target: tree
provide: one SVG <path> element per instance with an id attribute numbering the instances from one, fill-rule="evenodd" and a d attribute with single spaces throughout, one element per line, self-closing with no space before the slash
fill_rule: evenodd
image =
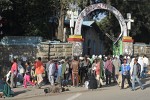
<path id="1" fill-rule="evenodd" d="M 60 0 L 59 3 L 57 1 L 58 0 L 56 0 L 55 4 L 56 2 L 55 8 L 59 8 L 55 10 L 57 11 L 55 12 L 59 12 L 55 15 L 58 16 L 59 20 L 58 30 L 57 34 L 57 38 L 61 40 L 63 39 L 63 35 L 64 23 L 64 18 L 66 14 L 67 10 L 73 10 L 77 8 L 75 7 L 79 7 L 81 11 L 82 10 L 85 8 L 85 7 L 90 5 L 91 4 L 97 3 L 101 1 L 99 0 Z M 71 9 L 70 4 L 75 4 L 73 5 L 78 4 L 74 7 L 76 8 L 72 8 Z M 94 13 L 93 15 L 95 15 Z"/>
<path id="2" fill-rule="evenodd" d="M 56 37 L 57 35 L 57 39 L 58 39 L 62 41 L 63 39 L 64 21 L 67 10 L 74 10 L 74 8 L 71 8 L 70 5 L 71 4 L 75 5 L 76 3 L 77 1 L 77 3 L 81 9 L 82 9 L 84 5 L 83 6 L 84 3 L 90 1 L 88 0 L 59 0 L 59 5 L 58 2 L 55 2 L 56 6 L 55 4 L 55 8 L 59 8 L 55 10 L 57 11 L 55 12 L 59 12 L 55 15 L 58 16 L 59 20 L 58 29 Z"/>
<path id="3" fill-rule="evenodd" d="M 131 13 L 132 15 L 132 19 L 134 19 L 134 23 L 132 23 L 132 28 L 130 32 L 130 36 L 132 36 L 136 42 L 142 42 L 149 43 L 150 41 L 148 37 L 150 37 L 150 18 L 149 20 L 150 15 L 149 10 L 150 12 L 150 4 L 149 0 L 104 0 L 105 3 L 109 1 L 111 4 L 111 6 L 113 6 L 121 12 L 121 13 L 124 17 L 126 20 L 127 13 Z M 111 28 L 112 32 L 113 33 L 117 33 L 121 31 L 120 30 L 118 22 L 114 16 L 111 16 L 110 21 L 111 19 L 111 21 L 110 25 L 114 27 Z M 117 34 L 113 34 L 115 35 Z"/>
<path id="4" fill-rule="evenodd" d="M 53 2 L 53 0 L 22 0 L 9 0 L 9 2 L 1 2 L 2 4 L 9 5 L 1 8 L 6 10 L 1 10 L 1 15 L 7 19 L 8 21 L 7 25 L 5 26 L 7 30 L 5 33 L 5 37 L 7 35 L 19 35 L 38 36 L 42 36 L 42 37 L 50 39 L 51 38 L 49 32 L 50 34 L 49 20 L 50 17 L 53 16 L 52 14 L 53 9 L 52 8 L 51 2 Z M 7 7 L 11 8 L 13 9 L 6 9 Z"/>

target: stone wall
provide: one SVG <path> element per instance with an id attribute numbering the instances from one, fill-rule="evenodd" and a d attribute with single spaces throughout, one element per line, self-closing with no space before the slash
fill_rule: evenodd
<path id="1" fill-rule="evenodd" d="M 72 56 L 72 44 L 68 43 L 56 43 L 58 44 L 53 43 L 49 45 L 50 44 L 45 43 L 41 43 L 35 46 L 36 45 L 0 45 L 0 72 L 1 70 L 0 75 L 4 75 L 4 73 L 10 69 L 11 64 L 10 60 L 10 55 L 13 55 L 13 57 L 17 57 L 19 60 L 23 61 L 23 58 L 25 58 L 30 61 L 34 62 L 34 61 L 37 57 L 41 57 L 43 62 L 46 63 L 48 59 L 49 58 L 54 59 L 70 57 Z"/>
<path id="2" fill-rule="evenodd" d="M 36 57 L 37 49 L 38 48 L 31 45 L 0 45 L 0 64 L 2 62 L 6 62 L 10 61 L 10 55 L 16 56 L 18 56 L 16 57 L 22 59 L 20 58 L 25 57 L 29 59 L 34 59 L 32 58 Z"/>
<path id="3" fill-rule="evenodd" d="M 48 58 L 55 59 L 60 58 L 71 57 L 72 55 L 72 44 L 70 43 L 56 43 L 58 44 L 53 43 L 49 44 L 45 43 L 42 43 L 36 46 L 30 45 L 0 45 L 0 65 L 8 66 L 8 62 L 10 62 L 10 55 L 13 55 L 14 58 L 15 56 L 20 59 L 18 60 L 24 60 L 21 58 L 25 57 L 28 60 L 34 61 L 36 57 L 42 57 L 43 59 L 41 60 L 45 61 L 46 59 L 46 62 Z"/>
<path id="4" fill-rule="evenodd" d="M 53 59 L 57 59 L 61 58 L 72 57 L 72 44 L 70 43 L 49 43 L 51 44 L 45 43 L 44 42 L 40 44 L 37 55 L 35 56 L 40 57 L 42 57 L 43 61 L 47 61 L 48 58 Z"/>
<path id="5" fill-rule="evenodd" d="M 141 43 L 135 43 L 134 46 L 134 55 L 138 55 L 136 54 L 141 55 L 146 55 L 149 59 L 150 57 L 150 45 L 148 45 Z"/>
<path id="6" fill-rule="evenodd" d="M 146 55 L 149 59 L 149 63 L 150 61 L 150 45 L 142 44 L 144 43 L 138 43 L 134 44 L 134 55 Z M 149 75 L 150 73 L 150 66 L 149 64 L 148 71 L 149 69 Z"/>
<path id="7" fill-rule="evenodd" d="M 36 56 L 37 51 L 37 47 L 35 47 L 31 45 L 0 45 L 0 72 L 1 70 L 0 74 L 6 73 L 6 70 L 7 72 L 10 68 L 11 64 L 11 60 L 12 60 L 10 56 L 11 55 L 14 57 L 16 57 L 20 60 L 22 60 L 23 57 L 26 57 L 28 60 L 33 61 L 34 61 L 34 60 Z"/>

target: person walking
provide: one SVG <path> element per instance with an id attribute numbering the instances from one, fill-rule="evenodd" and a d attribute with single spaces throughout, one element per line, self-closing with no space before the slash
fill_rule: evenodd
<path id="1" fill-rule="evenodd" d="M 121 64 L 118 58 L 115 56 L 112 62 L 113 62 L 114 70 L 114 83 L 115 81 L 115 84 L 118 79 L 119 71 Z"/>
<path id="2" fill-rule="evenodd" d="M 62 86 L 62 65 L 65 61 L 64 60 L 60 60 L 58 63 L 58 70 L 56 82 L 58 83 L 61 88 Z"/>
<path id="3" fill-rule="evenodd" d="M 41 60 L 41 57 L 38 57 L 38 59 L 35 64 L 35 72 L 37 76 L 37 84 L 38 88 L 41 88 L 43 80 L 42 74 L 44 73 L 44 68 L 43 64 Z"/>
<path id="4" fill-rule="evenodd" d="M 20 61 L 18 61 L 18 76 L 17 74 L 18 78 L 18 82 L 21 84 L 23 83 L 23 78 L 25 71 L 24 67 L 22 66 Z"/>
<path id="5" fill-rule="evenodd" d="M 141 65 L 139 64 L 137 59 L 134 59 L 134 64 L 132 74 L 132 91 L 135 91 L 135 79 L 137 81 L 140 86 L 142 90 L 144 89 L 141 82 L 138 77 L 138 76 L 140 73 Z"/>
<path id="6" fill-rule="evenodd" d="M 74 87 L 76 82 L 76 86 L 79 86 L 78 71 L 79 67 L 79 62 L 77 58 L 78 57 L 74 57 L 74 59 L 71 64 L 72 71 L 73 85 Z"/>
<path id="7" fill-rule="evenodd" d="M 17 60 L 15 59 L 13 59 L 13 63 L 11 67 L 11 77 L 10 81 L 11 81 L 10 87 L 12 88 L 16 88 L 17 79 L 18 67 L 17 62 L 16 64 Z"/>
<path id="8" fill-rule="evenodd" d="M 101 70 L 104 70 L 100 68 L 102 68 L 102 66 L 101 62 L 102 64 L 101 59 L 97 59 L 96 68 L 95 70 L 96 74 L 97 83 L 98 87 L 101 87 L 103 85 L 102 74 L 101 76 L 102 72 Z"/>
<path id="9" fill-rule="evenodd" d="M 80 85 L 83 85 L 85 80 L 85 69 L 83 65 L 84 65 L 84 61 L 83 63 L 84 59 L 83 57 L 79 57 L 79 61 L 80 59 L 79 63 L 80 67 L 79 65 L 79 71 L 80 81 Z"/>
<path id="10" fill-rule="evenodd" d="M 23 85 L 24 83 L 24 88 L 27 88 L 27 83 L 28 83 L 33 86 L 34 86 L 34 82 L 33 84 L 30 79 L 31 73 L 31 69 L 30 62 L 28 62 L 24 65 L 26 65 L 26 72 L 24 76 L 24 80 Z"/>
<path id="11" fill-rule="evenodd" d="M 93 62 L 91 70 L 92 70 L 91 75 L 92 73 L 95 77 L 96 72 L 95 74 L 96 69 L 97 59 L 94 59 Z"/>
<path id="12" fill-rule="evenodd" d="M 27 83 L 28 83 L 33 86 L 34 86 L 34 83 L 31 82 L 29 72 L 27 71 L 24 76 L 24 80 L 23 85 L 24 83 L 24 88 L 27 88 Z"/>
<path id="13" fill-rule="evenodd" d="M 53 60 L 50 60 L 49 71 L 49 76 L 48 76 L 50 84 L 53 86 L 54 86 L 54 79 L 56 68 L 56 67 Z"/>
<path id="14" fill-rule="evenodd" d="M 88 71 L 90 67 L 90 60 L 89 60 L 87 55 L 84 57 L 83 66 L 85 69 L 85 78 L 89 77 L 88 76 Z"/>
<path id="15" fill-rule="evenodd" d="M 130 88 L 132 86 L 130 80 L 130 66 L 131 65 L 127 64 L 127 60 L 125 59 L 122 61 L 124 62 L 121 66 L 121 70 L 122 78 L 122 82 L 121 89 L 124 89 L 124 82 L 126 78 L 127 80 Z"/>
<path id="16" fill-rule="evenodd" d="M 46 70 L 46 74 L 47 84 L 49 81 L 49 77 L 48 79 L 49 75 L 49 70 L 50 60 L 49 58 L 47 64 L 46 62 L 46 67 L 45 72 Z"/>
<path id="17" fill-rule="evenodd" d="M 67 59 L 66 57 L 64 65 L 66 66 L 65 69 L 65 74 L 64 72 L 65 78 L 65 82 L 67 86 L 69 82 L 70 73 L 69 72 L 70 69 L 68 57 Z"/>
<path id="18" fill-rule="evenodd" d="M 111 60 L 110 57 L 107 57 L 107 61 L 105 63 L 105 69 L 106 81 L 106 85 L 110 84 L 109 85 L 112 83 L 111 82 L 111 78 L 113 65 Z"/>

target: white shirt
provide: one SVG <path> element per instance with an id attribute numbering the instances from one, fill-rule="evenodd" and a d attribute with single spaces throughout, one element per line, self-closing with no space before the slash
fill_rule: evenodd
<path id="1" fill-rule="evenodd" d="M 131 75 L 133 71 L 134 61 L 135 57 L 134 59 L 133 57 L 130 63 L 130 69 L 131 67 L 130 71 L 130 73 Z"/>
<path id="2" fill-rule="evenodd" d="M 141 73 L 143 71 L 144 67 L 144 62 L 142 57 L 139 57 L 138 60 L 138 62 L 141 66 Z"/>
<path id="3" fill-rule="evenodd" d="M 145 67 L 147 67 L 149 64 L 149 59 L 146 57 L 143 58 L 144 66 Z"/>
<path id="4" fill-rule="evenodd" d="M 51 63 L 49 66 L 49 73 L 50 77 L 52 75 L 54 75 L 55 71 L 56 68 L 54 63 Z"/>

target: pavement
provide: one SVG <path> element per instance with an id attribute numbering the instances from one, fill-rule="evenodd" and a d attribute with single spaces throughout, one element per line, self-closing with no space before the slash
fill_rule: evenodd
<path id="1" fill-rule="evenodd" d="M 41 89 L 34 88 L 36 87 L 29 86 L 26 88 L 25 88 L 21 86 L 20 86 L 16 88 L 11 89 L 14 91 L 15 95 L 12 97 L 5 98 L 5 99 L 16 100 L 26 99 L 30 98 L 39 97 L 45 96 L 44 89 L 45 87 L 49 87 L 51 85 L 45 85 L 44 87 L 43 85 Z M 51 95 L 55 96 L 54 95 L 69 94 L 72 93 L 85 92 L 89 90 L 84 87 L 65 87 L 65 89 L 68 88 L 69 90 L 70 91 L 66 91 L 59 93 L 49 93 L 45 95 L 48 96 L 53 96 Z"/>
<path id="2" fill-rule="evenodd" d="M 150 94 L 149 96 L 150 90 L 150 77 L 147 78 L 142 80 L 142 82 L 144 85 L 145 89 L 143 90 L 141 90 L 139 86 L 138 86 L 136 91 L 131 91 L 131 89 L 130 88 L 121 90 L 119 89 L 121 88 L 117 86 L 119 85 L 113 84 L 110 86 L 103 86 L 102 88 L 98 88 L 98 89 L 92 91 L 87 89 L 84 87 L 76 87 L 78 88 L 72 87 L 68 87 L 69 91 L 67 91 L 60 93 L 50 93 L 46 95 L 45 94 L 43 90 L 44 88 L 49 86 L 50 85 L 46 85 L 41 88 L 42 89 L 37 89 L 31 86 L 30 86 L 26 89 L 22 87 L 14 88 L 13 90 L 15 93 L 14 97 L 5 98 L 5 99 L 16 100 L 35 100 L 33 99 L 39 100 L 43 99 L 44 100 L 50 100 L 48 99 L 58 100 L 60 98 L 62 100 L 99 100 L 101 97 L 101 100 L 106 100 L 110 99 L 114 100 L 118 99 L 125 100 L 129 99 L 130 100 L 149 100 L 150 98 Z"/>

